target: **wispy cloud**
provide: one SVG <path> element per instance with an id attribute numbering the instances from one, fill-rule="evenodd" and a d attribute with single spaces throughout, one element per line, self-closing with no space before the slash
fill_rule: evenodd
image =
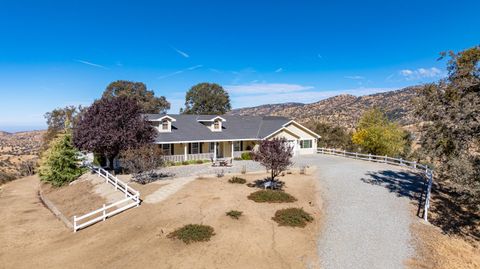
<path id="1" fill-rule="evenodd" d="M 345 76 L 343 77 L 347 79 L 358 80 L 363 80 L 366 78 L 363 76 L 356 75 L 352 76 Z"/>
<path id="2" fill-rule="evenodd" d="M 278 73 L 283 71 L 283 68 L 279 68 L 275 70 L 275 73 Z"/>
<path id="3" fill-rule="evenodd" d="M 163 79 L 177 75 L 185 72 L 190 71 L 203 67 L 203 65 L 194 65 L 196 66 L 188 67 L 188 68 L 176 71 L 173 72 L 168 74 L 157 77 L 159 79 Z"/>
<path id="4" fill-rule="evenodd" d="M 399 74 L 407 80 L 417 80 L 427 78 L 435 78 L 440 77 L 444 75 L 443 71 L 435 67 L 430 67 L 432 68 L 428 68 L 408 69 L 404 69 L 399 71 Z"/>
<path id="5" fill-rule="evenodd" d="M 188 53 L 187 55 L 187 53 L 176 48 L 172 46 L 172 49 L 182 56 L 186 58 L 189 58 L 190 57 Z"/>
<path id="6" fill-rule="evenodd" d="M 317 56 L 319 59 L 323 59 L 323 56 L 321 54 L 317 54 Z"/>
<path id="7" fill-rule="evenodd" d="M 91 66 L 104 69 L 108 69 L 108 68 L 102 65 L 98 64 L 83 60 L 77 59 L 76 59 L 73 61 L 80 63 Z"/>
<path id="8" fill-rule="evenodd" d="M 254 95 L 262 94 L 283 93 L 296 92 L 308 90 L 314 88 L 311 86 L 306 86 L 295 84 L 268 83 L 250 83 L 252 84 L 234 85 L 226 85 L 225 87 L 230 93 L 235 94 L 249 95 L 256 94 Z"/>

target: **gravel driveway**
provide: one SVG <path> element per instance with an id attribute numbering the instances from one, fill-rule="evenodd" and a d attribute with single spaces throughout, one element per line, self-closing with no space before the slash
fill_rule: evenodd
<path id="1" fill-rule="evenodd" d="M 416 213 L 412 211 L 411 201 L 422 188 L 421 179 L 400 167 L 351 159 L 342 157 L 323 155 L 312 155 L 296 158 L 296 165 L 317 165 L 317 175 L 320 181 L 326 213 L 323 232 L 318 243 L 319 256 L 322 264 L 322 268 L 328 269 L 333 268 L 369 268 L 405 268 L 404 262 L 414 254 L 410 242 L 409 226 Z"/>

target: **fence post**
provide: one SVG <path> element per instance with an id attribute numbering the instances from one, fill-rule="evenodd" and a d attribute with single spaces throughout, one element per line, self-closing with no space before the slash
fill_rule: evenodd
<path id="1" fill-rule="evenodd" d="M 370 162 L 371 160 L 371 154 L 369 152 L 368 159 Z"/>
<path id="2" fill-rule="evenodd" d="M 384 158 L 384 163 L 387 163 L 387 155 L 385 155 Z"/>
<path id="3" fill-rule="evenodd" d="M 358 159 L 358 154 L 359 153 L 355 152 L 355 159 Z"/>
<path id="4" fill-rule="evenodd" d="M 128 188 L 127 184 L 129 183 L 125 183 L 125 198 L 129 197 L 128 196 Z"/>
<path id="5" fill-rule="evenodd" d="M 77 229 L 77 224 L 76 226 L 77 219 L 76 221 L 76 216 L 74 216 L 73 219 L 73 223 L 74 233 L 76 233 Z"/>
<path id="6" fill-rule="evenodd" d="M 344 154 L 343 154 L 345 158 L 346 154 L 346 150 L 344 150 Z"/>
<path id="7" fill-rule="evenodd" d="M 416 169 L 417 167 L 417 163 L 415 160 L 413 163 L 413 168 Z"/>
<path id="8" fill-rule="evenodd" d="M 400 158 L 400 166 L 403 166 L 403 160 L 404 159 Z"/>
<path id="9" fill-rule="evenodd" d="M 117 190 L 118 184 L 118 179 L 119 178 L 115 177 L 115 190 Z"/>
<path id="10" fill-rule="evenodd" d="M 427 174 L 428 178 L 428 182 L 426 198 L 424 212 L 424 219 L 427 223 L 428 221 L 428 212 L 430 204 L 430 199 L 431 187 L 433 179 L 433 171 L 430 171 L 430 174 Z M 428 171 L 428 167 L 426 170 L 426 174 Z"/>
<path id="11" fill-rule="evenodd" d="M 103 204 L 103 221 L 107 220 L 106 219 L 106 215 L 105 204 Z"/>

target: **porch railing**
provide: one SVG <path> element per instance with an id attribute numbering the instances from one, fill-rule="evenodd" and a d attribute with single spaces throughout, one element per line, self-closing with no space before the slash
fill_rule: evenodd
<path id="1" fill-rule="evenodd" d="M 183 155 L 185 154 L 177 155 L 165 155 L 163 156 L 164 160 L 172 162 L 180 162 L 192 160 L 211 160 L 209 159 L 213 158 L 213 153 L 202 153 L 200 154 L 191 154 Z M 185 157 L 186 155 L 186 159 Z"/>

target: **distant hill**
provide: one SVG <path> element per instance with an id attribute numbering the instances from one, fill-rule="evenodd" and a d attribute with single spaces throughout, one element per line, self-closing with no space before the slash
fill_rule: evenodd
<path id="1" fill-rule="evenodd" d="M 22 163 L 32 160 L 32 161 L 36 161 L 42 144 L 42 137 L 45 131 L 31 131 L 11 133 L 0 131 L 0 183 L 18 177 L 22 176 L 21 171 L 21 167 Z"/>
<path id="2" fill-rule="evenodd" d="M 314 121 L 326 122 L 342 126 L 348 128 L 353 128 L 360 118 L 364 111 L 373 107 L 377 107 L 385 111 L 389 118 L 398 122 L 404 126 L 415 124 L 416 120 L 413 114 L 414 106 L 414 100 L 417 96 L 420 89 L 419 85 L 394 91 L 356 97 L 352 95 L 344 94 L 325 99 L 314 103 L 306 104 L 296 103 L 274 104 L 270 104 L 253 107 L 234 109 L 228 114 L 237 115 L 264 115 L 285 116 L 296 120 L 303 123 Z"/>

